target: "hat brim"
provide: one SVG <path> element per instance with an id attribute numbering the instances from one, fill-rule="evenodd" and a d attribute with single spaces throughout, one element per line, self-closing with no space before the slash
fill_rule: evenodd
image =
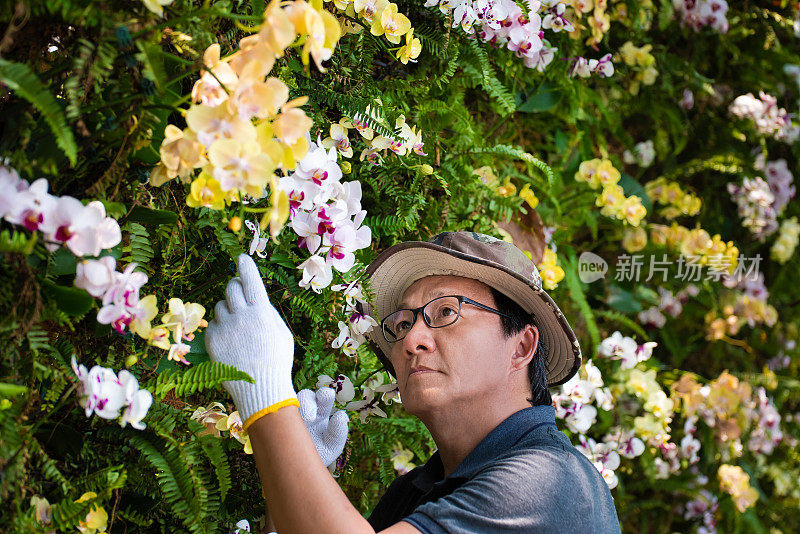
<path id="1" fill-rule="evenodd" d="M 362 305 L 364 313 L 371 316 L 379 322 L 387 315 L 396 310 L 404 293 L 414 282 L 428 276 L 449 275 L 475 279 L 497 290 L 511 298 L 527 312 L 532 314 L 542 342 L 547 349 L 546 373 L 549 387 L 557 386 L 569 380 L 577 371 L 581 362 L 581 350 L 575 334 L 557 305 L 541 287 L 535 287 L 519 275 L 502 265 L 428 242 L 414 241 L 398 244 L 384 251 L 367 269 L 375 304 L 366 303 Z M 392 344 L 386 342 L 379 327 L 374 329 L 366 336 L 379 351 L 379 356 L 388 369 L 394 374 L 394 370 L 389 360 Z"/>

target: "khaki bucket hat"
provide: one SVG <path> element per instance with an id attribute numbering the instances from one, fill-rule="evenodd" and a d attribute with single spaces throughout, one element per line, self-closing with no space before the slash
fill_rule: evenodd
<path id="1" fill-rule="evenodd" d="M 513 244 L 480 233 L 460 231 L 440 233 L 427 242 L 414 241 L 397 244 L 385 250 L 371 263 L 366 272 L 374 295 L 373 303 L 362 303 L 362 312 L 379 322 L 397 309 L 403 294 L 414 282 L 427 276 L 450 275 L 476 279 L 499 291 L 513 300 L 527 312 L 532 314 L 543 344 L 548 350 L 546 366 L 548 384 L 551 388 L 568 381 L 577 371 L 581 363 L 581 350 L 575 334 L 557 305 L 543 289 L 538 269 L 532 260 Z M 396 378 L 396 374 L 389 359 L 392 345 L 385 340 L 378 326 L 367 335 L 384 367 Z"/>

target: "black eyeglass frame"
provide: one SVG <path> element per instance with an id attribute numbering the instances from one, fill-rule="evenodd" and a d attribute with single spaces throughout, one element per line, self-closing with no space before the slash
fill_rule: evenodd
<path id="1" fill-rule="evenodd" d="M 464 302 L 507 318 L 512 319 L 510 316 L 498 310 L 477 302 L 467 297 L 459 295 L 444 295 L 433 299 L 421 306 L 413 309 L 407 308 L 403 308 L 396 310 L 384 318 L 381 322 L 381 329 L 384 339 L 389 343 L 395 343 L 405 338 L 407 334 L 391 341 L 387 335 L 386 320 L 393 315 L 401 311 L 409 311 L 413 313 L 413 317 L 411 325 L 407 331 L 411 331 L 416 323 L 418 314 L 421 314 L 426 325 L 430 328 L 442 328 L 454 324 L 461 317 L 461 307 Z M 453 322 L 439 326 L 432 326 L 425 314 L 421 312 L 431 303 L 444 298 L 457 298 L 459 305 L 457 315 Z"/>

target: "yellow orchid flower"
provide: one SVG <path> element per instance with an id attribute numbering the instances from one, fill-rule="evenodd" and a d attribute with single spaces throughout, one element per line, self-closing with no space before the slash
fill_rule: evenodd
<path id="1" fill-rule="evenodd" d="M 411 28 L 411 24 L 409 19 L 405 15 L 398 13 L 397 4 L 391 3 L 383 9 L 379 17 L 375 17 L 370 28 L 372 34 L 377 36 L 384 35 L 392 44 L 399 44 L 402 36 L 406 34 Z"/>
<path id="2" fill-rule="evenodd" d="M 199 406 L 195 409 L 190 419 L 195 420 L 207 427 L 197 435 L 213 435 L 220 438 L 221 433 L 219 428 L 216 425 L 219 421 L 227 416 L 225 408 L 220 402 L 214 402 L 207 407 Z"/>
<path id="3" fill-rule="evenodd" d="M 170 334 L 169 330 L 162 326 L 150 329 L 147 339 L 149 344 L 168 351 L 171 347 L 169 336 Z"/>
<path id="4" fill-rule="evenodd" d="M 219 210 L 223 209 L 225 201 L 225 196 L 218 181 L 208 174 L 203 172 L 191 183 L 190 193 L 186 201 L 187 205 L 191 207 L 205 207 L 215 210 Z"/>
<path id="5" fill-rule="evenodd" d="M 473 170 L 473 175 L 478 176 L 481 181 L 488 186 L 492 186 L 497 183 L 499 179 L 496 175 L 491 167 L 487 166 L 483 166 Z"/>
<path id="6" fill-rule="evenodd" d="M 147 295 L 139 300 L 138 308 L 139 312 L 129 325 L 130 330 L 144 339 L 148 339 L 151 331 L 151 322 L 158 313 L 157 302 L 155 295 Z"/>
<path id="7" fill-rule="evenodd" d="M 357 14 L 359 14 L 370 26 L 375 20 L 389 4 L 388 0 L 354 0 L 354 8 Z"/>
<path id="8" fill-rule="evenodd" d="M 338 21 L 333 15 L 323 9 L 320 14 L 324 30 L 322 34 L 309 34 L 309 35 L 303 50 L 303 57 L 308 58 L 305 52 L 307 48 L 317 67 L 321 72 L 325 72 L 321 62 L 329 60 L 341 36 L 342 31 L 341 26 Z M 307 65 L 307 58 L 305 61 Z"/>
<path id="9" fill-rule="evenodd" d="M 288 145 L 294 145 L 299 139 L 307 134 L 314 122 L 299 107 L 307 102 L 307 97 L 300 97 L 289 102 L 284 105 L 281 112 L 276 119 L 273 124 L 275 135 L 281 143 Z"/>
<path id="10" fill-rule="evenodd" d="M 525 184 L 520 191 L 518 196 L 524 200 L 533 210 L 538 206 L 539 200 L 531 189 L 529 184 Z"/>
<path id="11" fill-rule="evenodd" d="M 95 505 L 82 521 L 81 519 L 77 527 L 79 532 L 86 534 L 105 533 L 107 528 L 108 514 L 100 505 Z M 97 498 L 96 492 L 86 492 L 74 503 L 82 503 Z"/>
<path id="12" fill-rule="evenodd" d="M 511 196 L 515 194 L 517 190 L 515 184 L 511 183 L 510 178 L 506 178 L 505 182 L 500 186 L 495 189 L 495 191 L 498 195 L 503 197 L 507 197 Z"/>
<path id="13" fill-rule="evenodd" d="M 169 179 L 178 177 L 183 181 L 188 182 L 188 177 L 192 170 L 206 164 L 206 160 L 203 154 L 203 146 L 195 139 L 192 131 L 188 129 L 182 130 L 173 125 L 168 125 L 165 130 L 165 137 L 160 148 L 161 160 L 166 170 L 166 174 Z"/>
<path id="14" fill-rule="evenodd" d="M 289 89 L 284 82 L 274 77 L 270 77 L 265 82 L 261 68 L 257 62 L 251 62 L 243 70 L 236 90 L 229 101 L 229 106 L 237 111 L 239 115 L 249 119 L 254 117 L 263 119 L 274 117 L 282 106 L 287 102 L 289 95 Z"/>
<path id="15" fill-rule="evenodd" d="M 218 140 L 223 139 L 236 139 L 240 141 L 254 140 L 256 136 L 255 128 L 251 122 L 243 118 L 238 113 L 230 111 L 229 106 L 223 105 L 212 107 L 204 105 L 192 105 L 185 115 L 188 127 L 194 132 L 199 142 L 208 147 Z"/>
<path id="16" fill-rule="evenodd" d="M 618 183 L 621 177 L 620 173 L 613 165 L 610 160 L 604 159 L 599 163 L 593 176 L 593 180 L 590 180 L 590 185 L 594 188 L 600 186 L 605 187 L 616 184 Z"/>
<path id="17" fill-rule="evenodd" d="M 79 531 L 85 534 L 90 534 L 105 533 L 107 528 L 108 515 L 104 508 L 98 506 L 98 507 L 92 509 L 86 516 L 84 520 L 80 521 L 77 527 Z"/>
<path id="18" fill-rule="evenodd" d="M 625 250 L 630 253 L 637 252 L 645 247 L 647 243 L 647 231 L 643 228 L 638 226 L 634 228 L 627 228 L 624 233 L 622 241 L 622 245 Z"/>
<path id="19" fill-rule="evenodd" d="M 558 283 L 564 278 L 565 274 L 564 270 L 559 266 L 557 264 L 557 256 L 555 252 L 549 248 L 545 248 L 542 260 L 538 267 L 543 286 L 546 290 L 551 290 L 556 288 Z"/>
<path id="20" fill-rule="evenodd" d="M 413 36 L 413 27 L 405 34 L 406 43 L 396 53 L 398 59 L 404 64 L 406 64 L 410 61 L 414 62 L 421 52 L 422 48 L 420 40 Z"/>
<path id="21" fill-rule="evenodd" d="M 626 198 L 621 209 L 621 212 L 627 222 L 634 227 L 638 226 L 646 214 L 646 208 L 641 203 L 640 197 L 633 195 Z"/>
<path id="22" fill-rule="evenodd" d="M 353 10 L 354 0 L 333 0 L 335 7 L 340 11 L 346 12 L 349 8 L 352 12 Z"/>
<path id="23" fill-rule="evenodd" d="M 290 207 L 288 195 L 285 191 L 279 188 L 277 178 L 273 174 L 270 185 L 271 193 L 270 201 L 271 205 L 262 218 L 260 224 L 262 229 L 269 227 L 270 236 L 274 239 L 279 234 L 289 217 L 290 213 Z"/>
<path id="24" fill-rule="evenodd" d="M 204 56 L 204 64 L 207 69 L 193 87 L 191 94 L 192 102 L 200 102 L 208 106 L 216 107 L 228 98 L 228 94 L 236 89 L 238 77 L 231 66 L 226 62 L 220 60 L 220 47 L 219 43 L 214 43 L 206 49 Z"/>
<path id="25" fill-rule="evenodd" d="M 622 187 L 616 184 L 612 184 L 603 188 L 602 191 L 596 200 L 596 205 L 601 208 L 601 213 L 608 216 L 615 216 L 619 211 L 625 201 L 625 196 Z"/>
<path id="26" fill-rule="evenodd" d="M 261 147 L 256 141 L 241 142 L 234 139 L 224 139 L 216 142 L 209 148 L 209 159 L 214 166 L 213 173 L 214 178 L 218 180 L 223 191 L 238 191 L 256 198 L 260 197 L 266 184 L 267 177 L 274 171 L 275 165 L 269 155 L 262 152 Z"/>
<path id="27" fill-rule="evenodd" d="M 255 61 L 260 65 L 264 76 L 270 72 L 277 58 L 282 57 L 285 49 L 295 41 L 297 33 L 287 11 L 280 6 L 280 0 L 272 0 L 264 12 L 264 21 L 258 34 L 247 36 L 239 41 L 239 50 L 229 58 L 231 65 L 237 73 L 241 73 L 250 62 Z"/>
<path id="28" fill-rule="evenodd" d="M 146 8 L 153 13 L 163 18 L 163 7 L 172 4 L 175 0 L 141 0 Z"/>
<path id="29" fill-rule="evenodd" d="M 178 330 L 178 326 L 183 334 L 183 337 L 188 340 L 192 340 L 191 334 L 198 328 L 203 326 L 205 309 L 202 305 L 195 303 L 184 303 L 180 298 L 173 298 L 169 300 L 169 312 L 163 316 L 162 322 L 166 327 L 171 329 L 175 335 L 176 342 L 180 341 L 181 336 Z"/>
<path id="30" fill-rule="evenodd" d="M 330 136 L 322 140 L 322 145 L 326 148 L 336 147 L 338 152 L 344 157 L 350 158 L 353 154 L 352 144 L 349 139 L 348 128 L 342 124 L 343 122 L 348 123 L 345 118 L 338 123 L 332 124 L 330 128 Z"/>
<path id="31" fill-rule="evenodd" d="M 284 50 L 293 43 L 297 36 L 297 32 L 288 12 L 281 7 L 281 0 L 272 0 L 266 9 L 264 15 L 264 22 L 258 35 L 261 41 L 273 51 L 276 57 L 282 57 Z"/>

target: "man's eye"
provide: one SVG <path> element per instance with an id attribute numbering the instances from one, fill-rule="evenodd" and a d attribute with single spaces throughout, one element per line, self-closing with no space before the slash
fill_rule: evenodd
<path id="1" fill-rule="evenodd" d="M 457 310 L 451 307 L 445 306 L 440 311 L 440 315 L 444 317 L 447 317 L 452 316 L 458 313 Z"/>
<path id="2" fill-rule="evenodd" d="M 406 331 L 410 329 L 411 323 L 408 321 L 399 321 L 395 326 L 395 331 L 400 332 Z"/>

